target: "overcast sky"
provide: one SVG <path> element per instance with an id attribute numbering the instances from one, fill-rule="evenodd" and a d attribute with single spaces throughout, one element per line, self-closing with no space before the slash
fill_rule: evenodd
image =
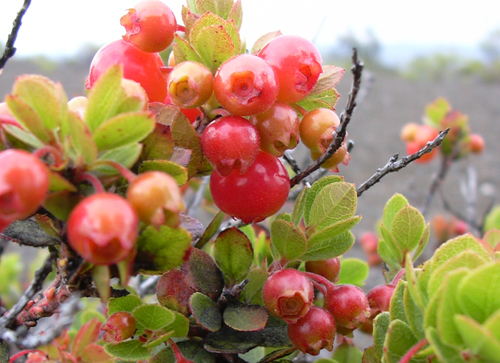
<path id="1" fill-rule="evenodd" d="M 445 0 L 357 0 L 243 0 L 244 13 L 242 33 L 249 47 L 262 34 L 279 29 L 285 34 L 295 34 L 312 39 L 319 30 L 317 42 L 320 47 L 334 44 L 337 36 L 344 34 L 349 30 L 362 35 L 367 28 L 372 28 L 376 36 L 386 45 L 403 44 L 461 46 L 472 46 L 482 40 L 488 32 L 500 27 L 500 1 L 492 0 L 459 1 Z M 32 4 L 23 20 L 23 25 L 16 44 L 19 56 L 42 54 L 49 56 L 71 55 L 86 44 L 100 45 L 119 38 L 124 33 L 118 19 L 138 0 L 32 0 Z M 10 32 L 12 21 L 24 0 L 0 0 L 0 40 L 3 44 Z M 165 0 L 180 20 L 180 9 L 186 0 Z"/>

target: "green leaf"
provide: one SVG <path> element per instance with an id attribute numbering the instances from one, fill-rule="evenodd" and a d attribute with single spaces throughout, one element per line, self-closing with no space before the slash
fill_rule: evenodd
<path id="1" fill-rule="evenodd" d="M 496 339 L 500 340 L 500 310 L 498 310 L 487 319 L 483 325 L 483 326 L 491 332 L 496 338 Z"/>
<path id="2" fill-rule="evenodd" d="M 317 242 L 318 241 L 328 240 L 337 235 L 339 235 L 350 230 L 361 220 L 361 216 L 356 216 L 337 222 L 327 227 L 316 232 L 309 237 L 309 239 Z"/>
<path id="3" fill-rule="evenodd" d="M 201 249 L 217 232 L 219 228 L 224 220 L 226 215 L 221 211 L 219 211 L 214 217 L 208 226 L 205 230 L 203 234 L 196 243 L 195 247 Z"/>
<path id="4" fill-rule="evenodd" d="M 178 64 L 184 61 L 192 61 L 200 63 L 203 63 L 202 59 L 195 49 L 184 39 L 178 35 L 174 33 L 175 40 L 175 44 L 173 45 L 173 49 L 176 62 Z"/>
<path id="5" fill-rule="evenodd" d="M 434 353 L 438 357 L 440 361 L 447 363 L 466 363 L 460 351 L 454 347 L 446 344 L 442 341 L 436 329 L 431 327 L 426 330 L 426 336 L 433 348 Z"/>
<path id="6" fill-rule="evenodd" d="M 419 341 L 414 335 L 409 326 L 401 320 L 394 320 L 390 323 L 385 343 L 384 357 L 387 363 L 398 363 L 405 354 L 409 350 Z M 428 363 L 428 358 L 417 358 L 413 357 L 409 362 L 414 363 Z"/>
<path id="7" fill-rule="evenodd" d="M 187 182 L 188 178 L 188 174 L 186 168 L 178 164 L 168 160 L 147 160 L 142 163 L 139 167 L 139 172 L 142 173 L 148 171 L 161 171 L 166 173 L 172 176 L 177 182 L 181 186 Z"/>
<path id="8" fill-rule="evenodd" d="M 324 93 L 326 91 L 330 90 L 338 84 L 342 78 L 345 72 L 345 69 L 332 65 L 323 65 L 323 71 L 320 76 L 316 84 L 310 94 L 310 95 L 316 95 Z"/>
<path id="9" fill-rule="evenodd" d="M 54 192 L 63 191 L 76 192 L 77 190 L 76 186 L 74 185 L 60 174 L 54 171 L 50 170 L 49 171 L 50 183 L 49 187 L 49 191 Z"/>
<path id="10" fill-rule="evenodd" d="M 263 305 L 262 290 L 263 286 L 267 279 L 269 274 L 266 270 L 258 267 L 251 270 L 247 276 L 248 282 L 243 291 L 242 294 L 243 301 L 249 304 L 256 304 Z"/>
<path id="11" fill-rule="evenodd" d="M 196 291 L 201 292 L 215 300 L 217 300 L 221 293 L 224 286 L 224 279 L 222 273 L 211 256 L 204 251 L 196 248 L 191 250 L 189 260 L 181 266 L 181 269 L 184 274 L 186 282 Z"/>
<path id="12" fill-rule="evenodd" d="M 162 306 L 155 304 L 143 304 L 136 307 L 132 312 L 133 315 L 138 323 L 142 325 L 146 329 L 154 331 L 162 329 L 175 320 L 175 316 L 172 311 Z"/>
<path id="13" fill-rule="evenodd" d="M 242 5 L 241 0 L 236 0 L 236 1 L 233 6 L 228 17 L 228 19 L 233 20 L 238 29 L 242 28 L 241 27 L 243 15 Z M 242 51 L 244 51 L 245 47 L 242 47 Z"/>
<path id="14" fill-rule="evenodd" d="M 13 94 L 25 102 L 36 112 L 45 128 L 49 130 L 54 130 L 60 126 L 62 118 L 64 117 L 63 112 L 65 109 L 62 104 L 66 104 L 67 101 L 65 93 L 58 93 L 55 84 L 47 78 L 39 75 L 24 75 L 17 77 L 13 87 Z"/>
<path id="15" fill-rule="evenodd" d="M 185 337 L 188 335 L 189 331 L 189 319 L 184 316 L 183 314 L 173 311 L 174 315 L 174 320 L 162 329 L 166 332 L 172 332 L 172 337 Z"/>
<path id="16" fill-rule="evenodd" d="M 500 229 L 500 205 L 498 205 L 491 209 L 491 210 L 486 216 L 484 222 L 483 232 L 487 233 L 486 232 L 492 229 Z"/>
<path id="17" fill-rule="evenodd" d="M 44 144 L 50 143 L 53 139 L 53 135 L 45 126 L 42 120 L 35 110 L 20 98 L 12 95 L 9 95 L 4 99 L 11 112 L 19 123 L 25 129 L 30 132 L 39 140 Z M 11 125 L 10 130 L 17 126 Z"/>
<path id="18" fill-rule="evenodd" d="M 92 88 L 88 97 L 88 104 L 85 113 L 85 122 L 89 127 L 91 132 L 93 132 L 99 128 L 103 123 L 117 114 L 117 110 L 122 101 L 126 98 L 125 92 L 121 86 L 121 80 L 123 77 L 123 71 L 121 65 L 112 65 L 105 73 L 101 75 Z"/>
<path id="19" fill-rule="evenodd" d="M 321 108 L 325 108 L 333 110 L 335 109 L 335 106 L 340 96 L 340 95 L 335 88 L 331 88 L 323 91 L 323 92 L 315 94 L 314 95 L 310 94 L 305 98 L 298 102 L 297 101 L 297 105 L 309 112 L 315 109 Z"/>
<path id="20" fill-rule="evenodd" d="M 257 39 L 252 48 L 250 54 L 255 54 L 259 52 L 269 41 L 283 34 L 280 32 L 282 31 L 278 30 L 263 35 Z"/>
<path id="21" fill-rule="evenodd" d="M 350 344 L 342 344 L 336 348 L 332 357 L 335 362 L 342 363 L 361 363 L 363 355 L 362 351 L 355 346 Z"/>
<path id="22" fill-rule="evenodd" d="M 162 225 L 159 231 L 152 226 L 148 226 L 140 235 L 137 244 L 137 255 L 135 263 L 141 272 L 145 274 L 159 274 L 179 266 L 184 262 L 191 245 L 191 234 L 187 231 L 181 228 L 173 228 Z"/>
<path id="23" fill-rule="evenodd" d="M 104 347 L 94 343 L 95 344 L 90 344 L 86 346 L 78 357 L 79 360 L 83 362 L 104 363 L 114 363 L 115 359 L 110 355 L 106 352 Z"/>
<path id="24" fill-rule="evenodd" d="M 485 242 L 491 247 L 494 249 L 499 243 L 500 245 L 500 230 L 496 229 L 491 229 L 487 232 L 486 232 L 482 239 Z"/>
<path id="25" fill-rule="evenodd" d="M 299 225 L 304 215 L 306 196 L 309 190 L 309 188 L 303 188 L 302 190 L 295 201 L 295 202 L 292 213 L 291 214 L 291 222 L 295 225 Z"/>
<path id="26" fill-rule="evenodd" d="M 482 359 L 494 362 L 498 361 L 498 357 L 500 357 L 500 340 L 496 339 L 489 331 L 472 318 L 464 315 L 458 315 L 454 318 L 456 326 L 466 345 L 470 350 L 472 354 L 478 354 Z"/>
<path id="27" fill-rule="evenodd" d="M 196 6 L 198 13 L 203 14 L 208 12 L 219 15 L 223 18 L 227 18 L 232 8 L 234 0 L 196 0 Z"/>
<path id="28" fill-rule="evenodd" d="M 441 127 L 441 121 L 451 109 L 451 107 L 447 101 L 443 98 L 438 98 L 432 103 L 427 106 L 425 110 L 425 113 L 431 124 L 437 127 Z"/>
<path id="29" fill-rule="evenodd" d="M 401 209 L 409 204 L 406 198 L 400 194 L 396 194 L 388 200 L 385 206 L 383 213 L 383 224 L 391 231 L 390 229 L 392 225 L 393 220 L 396 215 Z"/>
<path id="30" fill-rule="evenodd" d="M 391 319 L 391 321 L 397 320 L 401 321 L 408 325 L 408 321 L 406 315 L 404 303 L 404 291 L 405 293 L 407 283 L 400 279 L 394 291 L 393 296 L 391 299 L 389 311 Z"/>
<path id="31" fill-rule="evenodd" d="M 145 348 L 151 349 L 164 344 L 164 343 L 170 339 L 173 333 L 174 332 L 167 332 L 169 333 L 162 334 L 158 336 L 158 334 L 154 339 L 147 341 L 144 345 Z"/>
<path id="32" fill-rule="evenodd" d="M 239 35 L 238 29 L 234 21 L 228 21 L 223 19 L 223 17 L 216 15 L 218 13 L 206 13 L 200 17 L 193 26 L 189 34 L 190 39 L 192 44 L 197 44 L 197 39 L 203 31 L 205 29 L 209 27 L 222 26 L 227 33 L 229 35 L 234 46 L 235 53 L 232 55 L 238 54 L 241 47 L 241 41 Z M 229 0 L 231 3 L 231 7 L 233 1 Z M 231 8 L 229 8 L 228 15 Z M 198 49 L 196 45 L 194 46 Z"/>
<path id="33" fill-rule="evenodd" d="M 221 328 L 222 320 L 222 316 L 216 302 L 214 301 L 208 296 L 198 292 L 191 295 L 189 303 L 191 311 L 197 323 L 202 327 L 207 330 L 214 332 Z"/>
<path id="34" fill-rule="evenodd" d="M 393 245 L 385 241 L 387 240 L 381 239 L 383 240 L 379 240 L 377 247 L 377 252 L 383 261 L 388 265 L 396 269 L 399 269 L 400 265 L 399 261 L 393 252 Z"/>
<path id="35" fill-rule="evenodd" d="M 223 320 L 226 325 L 237 331 L 256 331 L 264 329 L 268 320 L 268 315 L 267 310 L 264 306 L 256 305 L 250 305 L 238 303 L 228 305 L 224 311 Z"/>
<path id="36" fill-rule="evenodd" d="M 375 345 L 372 345 L 364 349 L 362 360 L 362 363 L 380 363 L 381 361 L 381 357 L 377 355 L 377 350 Z M 327 360 L 323 363 L 331 363 Z M 333 363 L 336 361 L 332 361 L 332 363 Z"/>
<path id="37" fill-rule="evenodd" d="M 339 275 L 339 279 L 337 284 L 350 284 L 355 285 L 360 287 L 365 285 L 365 282 L 368 277 L 369 273 L 369 268 L 368 264 L 364 261 L 356 258 L 346 258 L 341 260 L 341 266 Z"/>
<path id="38" fill-rule="evenodd" d="M 403 297 L 403 301 L 405 309 L 405 316 L 407 317 L 408 323 L 410 327 L 415 335 L 419 340 L 425 338 L 425 333 L 423 323 L 423 312 L 413 299 L 408 287 L 404 291 Z"/>
<path id="39" fill-rule="evenodd" d="M 111 355 L 124 361 L 137 362 L 141 360 L 149 359 L 150 355 L 148 349 L 144 347 L 142 343 L 138 340 L 130 340 L 122 342 L 115 344 L 109 344 L 105 346 L 105 351 Z"/>
<path id="40" fill-rule="evenodd" d="M 500 309 L 500 261 L 496 261 L 477 268 L 461 281 L 458 290 L 457 299 L 460 306 L 465 313 L 480 323 L 485 322 L 488 317 Z"/>
<path id="41" fill-rule="evenodd" d="M 51 193 L 46 197 L 43 203 L 43 207 L 49 211 L 53 215 L 58 219 L 62 221 L 67 221 L 69 215 L 76 205 L 81 201 L 82 197 L 78 194 L 74 193 L 64 190 L 65 191 L 60 191 Z"/>
<path id="42" fill-rule="evenodd" d="M 70 111 L 67 116 L 67 125 L 70 137 L 70 144 L 76 153 L 76 159 L 81 158 L 85 165 L 91 165 L 96 160 L 98 153 L 98 149 L 96 144 L 93 139 L 93 136 L 88 126 L 77 116 Z"/>
<path id="43" fill-rule="evenodd" d="M 320 230 L 337 222 L 353 217 L 355 213 L 357 205 L 357 197 L 355 185 L 344 182 L 337 182 L 326 186 L 319 192 L 311 208 L 310 217 L 310 226 L 313 226 L 316 230 Z"/>
<path id="44" fill-rule="evenodd" d="M 355 238 L 351 231 L 347 231 L 343 233 L 324 240 L 325 235 L 319 235 L 318 239 L 314 235 L 309 238 L 306 252 L 299 258 L 303 261 L 312 261 L 323 260 L 336 257 L 348 251 L 354 243 Z"/>
<path id="45" fill-rule="evenodd" d="M 195 40 L 193 44 L 194 47 L 200 56 L 203 62 L 213 73 L 227 60 L 233 56 L 239 51 L 231 38 L 231 35 L 228 33 L 223 25 L 214 25 L 202 29 Z"/>
<path id="46" fill-rule="evenodd" d="M 116 148 L 140 141 L 152 132 L 155 126 L 155 122 L 150 113 L 146 112 L 131 112 L 118 115 L 109 119 L 101 124 L 94 132 L 93 138 L 99 150 L 107 150 Z"/>
<path id="47" fill-rule="evenodd" d="M 247 273 L 251 266 L 253 261 L 253 250 L 251 242 L 246 235 L 235 227 L 222 231 L 218 236 L 213 245 L 213 255 L 217 264 L 227 278 L 232 282 L 238 281 Z"/>
<path id="48" fill-rule="evenodd" d="M 390 232 L 383 223 L 380 227 L 380 233 L 382 234 L 383 242 L 379 240 L 378 250 L 379 254 L 383 260 L 388 259 L 387 262 L 392 265 L 393 260 L 397 261 L 396 267 L 400 267 L 403 260 L 403 254 L 391 232 Z M 383 246 L 380 245 L 383 243 Z"/>
<path id="49" fill-rule="evenodd" d="M 90 169 L 99 175 L 116 175 L 120 172 L 113 167 L 105 164 L 101 164 L 98 162 L 107 161 L 113 161 L 120 164 L 126 168 L 132 168 L 137 161 L 141 153 L 142 149 L 142 145 L 138 143 L 133 143 L 107 151 L 102 154 L 94 165 Z"/>
<path id="50" fill-rule="evenodd" d="M 271 243 L 278 253 L 282 257 L 289 261 L 297 260 L 306 251 L 307 243 L 307 239 L 302 231 L 291 223 L 282 219 L 276 219 L 271 225 L 271 231 L 270 233 Z"/>
<path id="51" fill-rule="evenodd" d="M 75 355 L 75 356 L 79 356 L 86 346 L 96 341 L 99 335 L 101 326 L 101 322 L 97 318 L 93 318 L 87 323 L 82 326 L 76 334 L 71 345 L 71 353 Z"/>
<path id="52" fill-rule="evenodd" d="M 342 177 L 334 175 L 324 177 L 316 181 L 311 187 L 307 193 L 305 201 L 304 214 L 304 219 L 306 226 L 309 226 L 310 218 L 310 214 L 311 210 L 316 198 L 323 188 L 330 184 L 343 181 Z"/>
<path id="53" fill-rule="evenodd" d="M 430 236 L 430 223 L 428 223 L 425 228 L 421 239 L 419 242 L 417 247 L 413 255 L 413 260 L 416 260 L 421 254 L 424 250 L 428 243 Z"/>
<path id="54" fill-rule="evenodd" d="M 19 127 L 12 125 L 5 124 L 1 126 L 7 133 L 16 139 L 27 145 L 32 147 L 36 149 L 43 147 L 43 142 L 39 140 L 36 136 L 31 133 L 24 130 Z"/>
<path id="55" fill-rule="evenodd" d="M 390 320 L 390 316 L 389 312 L 382 312 L 374 318 L 373 325 L 373 339 L 376 347 L 378 357 L 383 357 L 383 350 L 387 332 L 389 328 Z"/>
<path id="56" fill-rule="evenodd" d="M 123 311 L 131 313 L 135 308 L 144 304 L 140 298 L 140 297 L 131 294 L 126 296 L 117 298 L 110 298 L 107 305 L 107 312 L 109 316 L 117 312 Z"/>
<path id="57" fill-rule="evenodd" d="M 407 251 L 412 251 L 416 249 L 422 237 L 425 227 L 425 221 L 423 216 L 416 208 L 409 206 L 403 206 L 394 216 L 390 230 L 399 248 L 405 255 Z"/>

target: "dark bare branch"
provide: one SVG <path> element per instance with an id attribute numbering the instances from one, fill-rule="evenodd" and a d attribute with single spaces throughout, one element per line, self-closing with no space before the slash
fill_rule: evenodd
<path id="1" fill-rule="evenodd" d="M 18 13 L 13 23 L 13 26 L 11 32 L 8 37 L 4 51 L 3 55 L 0 59 L 0 71 L 3 69 L 6 63 L 10 58 L 14 56 L 16 49 L 14 45 L 20 28 L 22 24 L 22 19 L 31 3 L 31 0 L 25 0 L 22 7 Z"/>

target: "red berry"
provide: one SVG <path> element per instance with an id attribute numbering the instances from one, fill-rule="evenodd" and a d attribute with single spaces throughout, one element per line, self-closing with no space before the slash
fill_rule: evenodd
<path id="1" fill-rule="evenodd" d="M 303 353 L 314 355 L 318 355 L 321 349 L 332 350 L 336 331 L 336 326 L 332 315 L 326 310 L 322 308 L 314 306 L 311 306 L 306 315 L 293 324 L 289 324 L 287 329 L 289 338 L 294 346 Z"/>
<path id="2" fill-rule="evenodd" d="M 407 152 L 408 154 L 412 154 L 425 147 L 428 142 L 434 140 L 438 136 L 439 132 L 431 126 L 425 125 L 421 125 L 416 132 L 414 137 L 414 141 L 408 142 L 406 146 Z M 429 153 L 424 154 L 424 155 L 415 161 L 418 163 L 426 163 L 432 160 L 437 154 L 438 150 L 435 148 Z"/>
<path id="3" fill-rule="evenodd" d="M 122 40 L 117 40 L 104 46 L 97 52 L 92 61 L 90 69 L 90 73 L 86 83 L 86 88 L 91 89 L 99 77 L 111 66 L 115 64 L 120 64 L 123 68 L 123 74 L 124 78 L 135 81 L 143 87 L 147 94 L 150 102 L 164 102 L 167 92 L 167 78 L 162 71 L 163 63 L 161 57 L 156 53 L 147 53 Z"/>
<path id="4" fill-rule="evenodd" d="M 127 258 L 134 248 L 137 237 L 138 217 L 131 204 L 118 195 L 109 193 L 98 193 L 86 198 L 76 206 L 70 215 L 67 224 L 67 235 L 70 246 L 82 257 L 92 263 L 99 265 L 110 265 L 115 264 Z"/>
<path id="5" fill-rule="evenodd" d="M 168 77 L 168 90 L 172 103 L 182 108 L 194 108 L 200 106 L 208 101 L 213 91 L 213 77 L 211 72 L 203 65 L 195 62 L 187 61 L 179 64 L 173 68 Z"/>
<path id="6" fill-rule="evenodd" d="M 299 141 L 299 127 L 300 121 L 294 109 L 287 104 L 280 102 L 276 102 L 270 109 L 261 114 L 255 115 L 250 118 L 250 122 L 254 124 L 259 132 L 261 142 L 260 146 L 262 150 L 278 157 L 282 156 L 287 149 L 292 149 L 296 147 Z"/>
<path id="7" fill-rule="evenodd" d="M 233 170 L 228 176 L 221 176 L 216 172 L 212 172 L 210 184 L 210 188 L 213 200 L 220 210 L 235 218 L 239 218 L 245 223 L 259 222 L 279 211 L 286 201 L 288 197 L 290 186 L 290 182 L 287 170 L 279 159 L 267 153 L 260 151 L 255 160 L 246 173 L 242 175 L 239 171 Z"/>
<path id="8" fill-rule="evenodd" d="M 177 24 L 175 16 L 169 7 L 161 1 L 151 0 L 146 0 L 139 3 L 120 19 L 120 24 L 125 27 L 126 33 L 123 37 L 124 40 L 132 44 L 136 47 L 145 52 L 160 52 L 166 49 L 172 42 L 174 38 L 174 34 L 177 29 Z"/>
<path id="9" fill-rule="evenodd" d="M 229 175 L 234 169 L 238 170 L 242 174 L 246 173 L 259 153 L 260 141 L 259 135 L 257 129 L 247 120 L 239 116 L 224 116 L 209 124 L 203 133 L 201 140 L 204 154 L 210 162 L 214 165 L 215 169 L 220 175 L 225 176 Z"/>
<path id="10" fill-rule="evenodd" d="M 327 294 L 325 298 L 324 307 L 331 313 L 335 320 L 337 327 L 343 327 L 351 330 L 356 328 L 363 324 L 370 315 L 370 310 L 368 300 L 364 292 L 354 285 L 333 285 L 331 286 L 327 286 Z"/>
<path id="11" fill-rule="evenodd" d="M 330 259 L 318 261 L 307 261 L 305 265 L 306 271 L 314 273 L 322 276 L 332 282 L 336 282 L 339 278 L 340 269 L 341 267 L 339 258 L 335 257 Z"/>
<path id="12" fill-rule="evenodd" d="M 12 222 L 16 220 L 24 219 L 36 212 L 45 198 L 49 187 L 49 171 L 47 166 L 35 156 L 23 150 L 11 149 L 0 151 L 0 232 L 4 229 Z"/>
<path id="13" fill-rule="evenodd" d="M 301 318 L 305 316 L 309 310 L 314 297 L 314 289 L 310 280 L 300 271 L 293 269 L 285 269 L 274 272 L 270 275 L 264 285 L 263 290 L 263 300 L 266 307 L 271 314 L 281 318 L 289 323 L 295 323 Z"/>
<path id="14" fill-rule="evenodd" d="M 287 103 L 295 103 L 306 97 L 312 90 L 316 84 L 322 71 L 322 58 L 317 48 L 309 41 L 299 36 L 287 35 L 283 35 L 275 38 L 267 43 L 258 55 L 274 68 L 279 79 L 279 83 L 280 87 L 278 96 L 278 100 Z"/>
<path id="15" fill-rule="evenodd" d="M 137 213 L 140 220 L 145 223 L 153 225 L 158 228 L 164 224 L 176 227 L 179 223 L 179 219 L 178 214 L 185 209 L 180 189 L 174 178 L 168 174 L 157 171 L 149 171 L 138 176 L 130 185 L 127 191 L 127 199 L 131 204 Z"/>
<path id="16" fill-rule="evenodd" d="M 341 121 L 334 111 L 324 108 L 320 108 L 308 112 L 303 118 L 300 124 L 300 137 L 305 146 L 309 148 L 310 150 L 323 153 L 331 143 L 333 139 L 333 133 Z"/>
<path id="17" fill-rule="evenodd" d="M 470 141 L 470 149 L 472 153 L 479 154 L 483 152 L 485 147 L 485 142 L 482 136 L 478 134 L 470 134 L 469 139 L 470 137 L 469 143 Z"/>
<path id="18" fill-rule="evenodd" d="M 101 328 L 102 331 L 104 331 L 103 340 L 108 343 L 112 343 L 116 344 L 131 337 L 135 334 L 136 330 L 136 321 L 134 317 L 130 312 L 120 311 L 115 313 L 109 317 L 107 321 Z"/>
<path id="19" fill-rule="evenodd" d="M 367 254 L 377 253 L 379 239 L 376 233 L 372 232 L 365 232 L 359 237 L 359 242 L 363 251 Z"/>
<path id="20" fill-rule="evenodd" d="M 229 112 L 234 115 L 243 116 L 259 114 L 269 109 L 275 103 L 278 92 L 278 81 L 272 67 L 259 57 L 252 55 L 244 54 L 233 57 L 222 64 L 215 75 L 214 84 L 214 91 L 217 101 Z"/>
<path id="21" fill-rule="evenodd" d="M 371 318 L 373 318 L 377 315 L 382 312 L 389 311 L 390 301 L 395 290 L 395 286 L 387 284 L 385 285 L 380 285 L 375 287 L 367 293 L 367 297 L 371 311 Z"/>
<path id="22" fill-rule="evenodd" d="M 406 142 L 411 142 L 415 140 L 415 136 L 418 131 L 419 127 L 419 125 L 415 123 L 407 123 L 403 128 L 400 135 L 401 139 L 402 140 Z"/>

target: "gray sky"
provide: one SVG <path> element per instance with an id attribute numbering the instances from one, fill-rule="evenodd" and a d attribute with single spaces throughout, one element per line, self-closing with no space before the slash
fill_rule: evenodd
<path id="1" fill-rule="evenodd" d="M 312 40 L 322 24 L 317 42 L 320 47 L 335 44 L 336 37 L 350 30 L 362 35 L 367 28 L 372 28 L 376 36 L 386 45 L 403 44 L 461 46 L 471 46 L 483 39 L 488 32 L 500 26 L 500 1 L 494 0 L 457 1 L 447 0 L 343 0 L 243 0 L 244 13 L 242 33 L 249 47 L 260 35 L 280 29 L 284 34 L 296 34 Z M 25 17 L 17 42 L 18 56 L 41 54 L 49 56 L 71 55 L 85 44 L 101 45 L 121 37 L 124 32 L 118 21 L 128 7 L 133 7 L 138 0 L 32 0 L 32 4 Z M 24 0 L 0 0 L 0 40 L 4 43 L 10 31 L 12 21 Z M 180 21 L 181 5 L 185 4 L 185 0 L 165 0 Z"/>

